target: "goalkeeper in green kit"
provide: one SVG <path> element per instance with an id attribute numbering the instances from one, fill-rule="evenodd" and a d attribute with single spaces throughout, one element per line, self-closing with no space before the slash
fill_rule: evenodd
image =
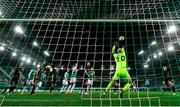
<path id="1" fill-rule="evenodd" d="M 117 81 L 120 78 L 124 80 L 125 84 L 121 92 L 120 96 L 121 98 L 123 97 L 123 93 L 128 90 L 131 86 L 131 78 L 128 72 L 127 67 L 127 62 L 126 57 L 125 50 L 121 43 L 122 42 L 124 41 L 124 37 L 122 36 L 118 39 L 120 40 L 121 48 L 118 48 L 117 50 L 117 54 L 115 50 L 117 43 L 115 42 L 112 49 L 112 53 L 114 57 L 116 64 L 116 70 L 112 80 L 110 82 L 106 88 L 105 93 L 104 91 L 103 95 L 107 95 L 106 94 L 109 90 L 110 89 L 111 89 L 116 79 Z"/>

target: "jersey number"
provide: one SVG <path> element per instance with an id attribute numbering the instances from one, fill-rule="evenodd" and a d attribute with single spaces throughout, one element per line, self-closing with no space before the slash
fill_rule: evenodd
<path id="1" fill-rule="evenodd" d="M 121 56 L 121 61 L 125 61 L 125 56 Z M 117 62 L 119 62 L 119 57 L 115 58 L 117 59 Z"/>

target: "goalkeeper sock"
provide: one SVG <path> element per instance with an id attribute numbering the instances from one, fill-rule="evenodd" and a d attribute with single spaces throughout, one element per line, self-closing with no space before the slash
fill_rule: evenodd
<path id="1" fill-rule="evenodd" d="M 123 89 L 123 92 L 127 91 L 130 87 L 132 85 L 128 83 L 127 82 Z"/>
<path id="2" fill-rule="evenodd" d="M 116 86 L 115 84 L 114 91 L 115 92 L 117 92 L 118 88 L 117 84 Z"/>
<path id="3" fill-rule="evenodd" d="M 111 87 L 112 89 L 112 87 L 114 83 L 114 81 L 111 81 L 106 88 L 105 92 L 108 92 Z"/>

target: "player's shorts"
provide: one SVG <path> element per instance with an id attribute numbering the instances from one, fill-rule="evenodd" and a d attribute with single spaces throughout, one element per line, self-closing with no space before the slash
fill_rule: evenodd
<path id="1" fill-rule="evenodd" d="M 41 87 L 42 85 L 42 81 L 39 81 L 37 84 L 38 87 Z"/>
<path id="2" fill-rule="evenodd" d="M 171 78 L 167 77 L 164 79 L 166 85 L 169 86 L 168 81 L 171 81 Z"/>
<path id="3" fill-rule="evenodd" d="M 150 87 L 150 85 L 145 85 L 145 87 Z"/>
<path id="4" fill-rule="evenodd" d="M 92 87 L 93 83 L 93 80 L 88 79 L 87 84 L 87 85 L 91 85 Z"/>
<path id="5" fill-rule="evenodd" d="M 70 83 L 76 83 L 76 78 L 70 78 Z"/>
<path id="6" fill-rule="evenodd" d="M 16 78 L 12 78 L 11 83 L 9 84 L 14 85 L 12 84 L 17 85 L 18 81 L 18 79 Z"/>
<path id="7" fill-rule="evenodd" d="M 61 84 L 65 85 L 68 85 L 68 81 L 65 79 L 63 79 L 63 83 Z"/>
<path id="8" fill-rule="evenodd" d="M 27 80 L 26 84 L 29 85 L 30 85 L 34 84 L 34 80 Z"/>
<path id="9" fill-rule="evenodd" d="M 117 80 L 120 78 L 122 78 L 125 82 L 129 82 L 127 81 L 132 79 L 131 78 L 126 68 L 120 68 L 118 71 L 117 69 L 113 77 L 116 81 Z"/>

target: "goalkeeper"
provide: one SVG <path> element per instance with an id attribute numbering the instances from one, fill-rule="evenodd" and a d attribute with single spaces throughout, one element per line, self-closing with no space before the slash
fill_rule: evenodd
<path id="1" fill-rule="evenodd" d="M 128 72 L 127 68 L 126 64 L 127 66 L 126 56 L 124 46 L 123 47 L 121 42 L 125 41 L 124 40 L 124 38 L 125 37 L 121 36 L 120 39 L 121 48 L 119 48 L 118 47 L 117 52 L 116 54 L 115 50 L 117 43 L 115 42 L 112 49 L 112 53 L 114 57 L 116 64 L 116 70 L 112 80 L 110 82 L 106 88 L 105 93 L 104 91 L 103 95 L 107 95 L 106 94 L 109 90 L 110 89 L 111 89 L 115 81 L 119 79 L 120 77 L 122 81 L 122 79 L 123 79 L 125 83 L 125 85 L 122 90 L 120 95 L 121 99 L 123 97 L 123 93 L 128 90 L 131 86 L 131 78 Z"/>

